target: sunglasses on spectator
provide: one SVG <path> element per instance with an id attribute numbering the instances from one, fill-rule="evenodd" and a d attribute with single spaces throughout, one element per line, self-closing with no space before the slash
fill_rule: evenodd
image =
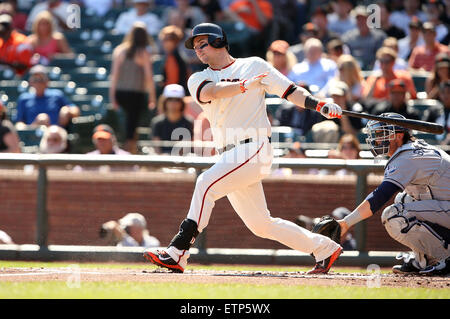
<path id="1" fill-rule="evenodd" d="M 200 49 L 203 49 L 209 45 L 209 44 L 205 42 L 206 43 L 204 43 L 199 46 L 196 46 L 192 48 L 196 51 Z"/>
<path id="2" fill-rule="evenodd" d="M 390 59 L 380 59 L 379 61 L 381 62 L 379 63 L 386 64 L 390 63 L 394 60 Z"/>
<path id="3" fill-rule="evenodd" d="M 29 81 L 31 82 L 38 83 L 43 83 L 47 81 L 44 78 L 40 77 L 31 77 Z"/>

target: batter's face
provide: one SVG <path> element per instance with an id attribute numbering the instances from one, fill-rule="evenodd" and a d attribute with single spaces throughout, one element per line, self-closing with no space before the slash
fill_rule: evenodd
<path id="1" fill-rule="evenodd" d="M 194 45 L 194 49 L 198 58 L 199 58 L 201 62 L 205 64 L 209 64 L 210 58 L 214 48 L 211 47 L 208 42 L 208 36 L 206 35 L 201 35 L 203 36 L 198 36 L 194 39 L 193 43 Z"/>

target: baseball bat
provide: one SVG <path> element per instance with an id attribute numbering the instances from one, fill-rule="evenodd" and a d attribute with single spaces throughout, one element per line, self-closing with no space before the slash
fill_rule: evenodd
<path id="1" fill-rule="evenodd" d="M 434 123 L 419 120 L 407 119 L 397 119 L 389 118 L 373 115 L 346 110 L 342 110 L 342 114 L 344 115 L 378 121 L 403 127 L 413 130 L 436 134 L 440 134 L 444 133 L 444 126 Z"/>

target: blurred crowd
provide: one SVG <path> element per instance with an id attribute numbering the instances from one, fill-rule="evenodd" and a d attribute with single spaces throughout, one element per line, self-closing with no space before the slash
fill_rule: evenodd
<path id="1" fill-rule="evenodd" d="M 450 0 L 425 0 L 357 1 L 351 0 L 316 1 L 298 0 L 85 0 L 72 1 L 50 0 L 44 1 L 18 0 L 0 2 L 0 67 L 12 70 L 29 83 L 29 89 L 18 97 L 14 116 L 8 118 L 5 106 L 0 103 L 0 152 L 21 152 L 21 142 L 17 132 L 25 128 L 38 127 L 44 131 L 39 147 L 41 153 L 71 153 L 69 138 L 72 123 L 80 114 L 80 107 L 71 101 L 62 90 L 49 86 L 48 67 L 57 56 L 76 57 L 66 37 L 76 29 L 72 25 L 73 4 L 101 19 L 114 10 L 119 11 L 112 28 L 116 34 L 123 35 L 123 42 L 113 49 L 111 66 L 108 71 L 110 84 L 108 98 L 114 111 L 123 113 L 125 117 L 125 139 L 120 146 L 112 128 L 106 122 L 92 130 L 92 151 L 101 154 L 116 154 L 139 153 L 137 130 L 141 124 L 141 115 L 146 111 L 151 115 L 146 125 L 150 131 L 149 139 L 156 141 L 172 140 L 177 129 L 183 128 L 190 133 L 190 140 L 211 141 L 209 125 L 201 109 L 188 95 L 186 83 L 191 74 L 204 68 L 193 51 L 184 48 L 184 40 L 196 24 L 208 21 L 225 26 L 232 25 L 241 33 L 248 32 L 250 41 L 233 41 L 234 34 L 229 34 L 232 55 L 236 57 L 261 56 L 295 83 L 307 89 L 315 96 L 332 100 L 346 110 L 376 114 L 395 112 L 412 119 L 435 122 L 444 126 L 447 132 L 433 137 L 435 144 L 450 145 L 450 81 L 449 34 Z M 362 129 L 366 122 L 345 116 L 341 119 L 327 120 L 311 110 L 300 110 L 287 102 L 280 101 L 274 111 L 268 114 L 273 126 L 289 127 L 293 135 L 288 141 L 309 141 L 317 143 L 334 143 L 339 146 L 326 155 L 331 158 L 359 159 Z M 308 157 L 301 143 L 294 143 L 281 154 L 288 157 Z M 171 154 L 172 146 L 152 147 L 153 154 Z M 156 57 L 160 57 L 162 78 L 156 82 L 154 68 Z"/>

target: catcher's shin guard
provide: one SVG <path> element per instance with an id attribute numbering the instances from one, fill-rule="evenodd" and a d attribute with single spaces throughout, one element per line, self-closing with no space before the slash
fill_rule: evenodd
<path id="1" fill-rule="evenodd" d="M 196 222 L 190 219 L 186 219 L 181 223 L 179 232 L 173 238 L 168 247 L 173 246 L 180 250 L 187 250 L 191 247 L 199 233 L 197 227 L 198 227 Z"/>

